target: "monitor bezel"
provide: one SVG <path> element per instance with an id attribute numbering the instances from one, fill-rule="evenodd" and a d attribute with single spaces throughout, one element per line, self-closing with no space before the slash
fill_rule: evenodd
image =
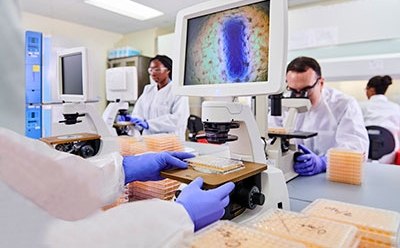
<path id="1" fill-rule="evenodd" d="M 59 99 L 65 102 L 84 102 L 88 100 L 88 76 L 87 67 L 88 69 L 87 60 L 87 49 L 84 47 L 76 47 L 74 48 L 64 49 L 57 52 L 57 71 L 58 87 L 58 91 Z M 63 94 L 62 91 L 63 82 L 62 79 L 62 58 L 73 55 L 78 55 L 76 54 L 81 54 L 82 64 L 82 90 L 83 88 L 82 94 Z"/>
<path id="2" fill-rule="evenodd" d="M 122 101 L 133 102 L 137 100 L 139 96 L 138 74 L 136 66 L 125 66 L 121 67 L 117 67 L 109 68 L 106 71 L 106 97 L 107 101 L 118 101 L 116 100 Z M 109 80 L 109 77 L 113 74 L 120 74 L 123 78 L 123 84 L 125 85 L 125 89 L 113 89 L 113 86 Z"/>
<path id="3" fill-rule="evenodd" d="M 175 50 L 173 76 L 174 85 L 176 94 L 180 95 L 195 96 L 222 97 L 233 96 L 247 96 L 277 94 L 283 91 L 284 87 L 284 80 L 287 56 L 287 0 L 270 0 L 269 58 L 268 67 L 268 81 L 254 82 L 248 82 L 229 84 L 184 85 L 184 77 L 187 36 L 186 38 L 188 20 L 194 18 L 238 7 L 249 5 L 255 3 L 264 2 L 259 0 L 212 0 L 180 11 L 177 15 L 175 30 L 175 42 L 177 49 Z"/>

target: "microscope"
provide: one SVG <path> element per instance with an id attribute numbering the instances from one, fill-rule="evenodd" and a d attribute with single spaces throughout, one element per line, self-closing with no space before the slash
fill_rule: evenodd
<path id="1" fill-rule="evenodd" d="M 283 128 L 275 129 L 269 129 L 268 134 L 269 138 L 272 138 L 268 152 L 268 161 L 274 166 L 282 170 L 286 181 L 289 181 L 298 175 L 293 168 L 294 158 L 298 153 L 296 144 L 290 143 L 290 139 L 294 138 L 301 139 L 305 139 L 316 136 L 317 132 L 304 132 L 295 130 L 295 121 L 298 114 L 306 112 L 311 108 L 311 101 L 307 98 L 285 97 L 281 99 L 281 106 L 280 105 L 276 107 L 278 112 L 281 112 L 279 108 L 282 106 L 282 108 L 287 110 L 287 115 L 285 120 L 284 118 Z M 274 110 L 273 107 L 275 103 L 274 98 L 271 101 L 271 111 L 273 114 Z"/>
<path id="2" fill-rule="evenodd" d="M 41 138 L 41 140 L 53 147 L 57 150 L 81 156 L 81 157 L 86 158 L 92 157 L 104 153 L 118 151 L 118 146 L 115 134 L 111 133 L 95 108 L 90 102 L 76 102 L 72 103 L 63 103 L 62 110 L 63 119 L 53 124 L 52 130 L 54 136 Z"/>
<path id="3" fill-rule="evenodd" d="M 202 121 L 208 142 L 218 144 L 227 143 L 229 147 L 229 159 L 242 161 L 245 168 L 225 174 L 213 174 L 196 171 L 191 168 L 184 170 L 163 171 L 162 175 L 187 183 L 199 176 L 204 179 L 203 188 L 215 188 L 228 181 L 235 182 L 235 189 L 231 192 L 229 205 L 225 209 L 225 218 L 238 222 L 244 222 L 271 208 L 289 209 L 289 201 L 287 187 L 282 171 L 275 167 L 267 165 L 266 151 L 267 145 L 263 140 L 260 130 L 250 106 L 237 101 L 237 97 L 262 96 L 277 94 L 283 91 L 287 52 L 287 0 L 258 2 L 243 0 L 225 0 L 223 1 L 210 1 L 181 10 L 177 15 L 175 29 L 176 51 L 172 76 L 176 94 L 185 96 L 210 97 L 213 101 L 203 101 L 202 106 Z M 260 111 L 267 103 L 254 110 L 261 113 L 256 116 L 260 119 L 266 118 L 268 111 Z"/>
<path id="4" fill-rule="evenodd" d="M 116 135 L 132 135 L 137 136 L 139 133 L 130 122 L 122 122 L 118 121 L 118 117 L 128 115 L 129 103 L 135 101 L 138 96 L 138 77 L 137 68 L 133 66 L 129 66 L 125 67 L 120 67 L 110 68 L 106 70 L 106 97 L 109 102 L 102 116 L 102 117 L 110 132 Z M 140 87 L 144 87 L 142 84 Z"/>
<path id="5" fill-rule="evenodd" d="M 225 211 L 224 219 L 233 219 L 237 222 L 242 222 L 270 208 L 276 208 L 289 209 L 289 205 L 288 192 L 282 171 L 272 166 L 267 166 L 267 162 L 265 152 L 265 145 L 261 138 L 258 127 L 253 114 L 249 106 L 236 102 L 210 101 L 205 101 L 202 105 L 202 119 L 207 139 L 209 143 L 222 144 L 228 142 L 230 153 L 230 158 L 243 161 L 245 166 L 245 169 L 223 175 L 208 174 L 199 172 L 192 169 L 167 171 L 162 172 L 163 176 L 180 181 L 185 183 L 189 183 L 200 175 L 204 180 L 204 188 L 208 189 L 217 187 L 222 184 L 230 181 L 235 183 L 235 188 L 230 197 L 231 200 Z"/>

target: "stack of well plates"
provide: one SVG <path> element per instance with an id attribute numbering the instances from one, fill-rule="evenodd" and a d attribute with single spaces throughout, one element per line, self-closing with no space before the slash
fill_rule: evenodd
<path id="1" fill-rule="evenodd" d="M 270 209 L 259 217 L 250 222 L 250 226 L 262 232 L 279 236 L 286 239 L 302 243 L 308 247 L 356 247 L 359 243 L 359 239 L 357 236 L 357 228 L 352 225 L 337 222 L 323 219 L 299 213 L 277 209 Z"/>
<path id="2" fill-rule="evenodd" d="M 398 247 L 399 243 L 400 213 L 392 211 L 357 205 L 336 201 L 324 199 L 317 199 L 303 210 L 304 213 L 315 216 L 348 224 L 352 224 L 358 227 L 361 239 L 360 243 L 360 247 Z"/>
<path id="3" fill-rule="evenodd" d="M 134 155 L 144 153 L 148 151 L 148 150 L 145 143 L 140 139 L 135 137 L 125 136 L 118 136 L 118 140 L 120 149 L 120 154 L 124 156 Z"/>
<path id="4" fill-rule="evenodd" d="M 301 243 L 286 240 L 280 237 L 269 234 L 261 233 L 254 229 L 247 227 L 228 221 L 219 221 L 195 233 L 195 236 L 186 240 L 187 247 L 197 248 L 198 247 L 218 248 L 239 247 L 248 248 L 246 247 L 257 248 L 300 248 L 305 246 Z"/>
<path id="5" fill-rule="evenodd" d="M 332 181 L 359 185 L 362 181 L 362 169 L 364 157 L 362 153 L 354 151 L 349 150 L 332 148 L 328 152 L 328 162 L 327 171 L 326 175 L 328 180 Z"/>
<path id="6" fill-rule="evenodd" d="M 143 139 L 147 146 L 148 151 L 158 152 L 165 151 L 183 151 L 184 149 L 182 143 L 178 137 L 178 136 L 171 134 L 154 134 L 156 135 L 151 135 L 143 136 Z"/>
<path id="7" fill-rule="evenodd" d="M 179 182 L 171 179 L 165 179 L 160 181 L 153 181 L 141 182 L 137 181 L 129 184 L 129 196 L 130 200 L 138 200 L 156 198 L 164 200 L 170 200 L 174 197 L 175 191 L 179 188 L 180 184 Z"/>

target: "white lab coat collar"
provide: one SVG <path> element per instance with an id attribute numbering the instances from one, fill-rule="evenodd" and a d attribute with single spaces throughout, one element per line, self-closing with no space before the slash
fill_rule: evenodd
<path id="1" fill-rule="evenodd" d="M 372 101 L 383 101 L 387 102 L 388 100 L 388 99 L 385 95 L 381 94 L 379 94 L 371 96 L 369 100 Z"/>

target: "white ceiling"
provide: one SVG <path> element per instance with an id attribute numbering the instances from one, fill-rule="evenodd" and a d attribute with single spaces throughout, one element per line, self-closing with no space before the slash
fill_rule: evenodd
<path id="1" fill-rule="evenodd" d="M 135 1 L 161 11 L 165 14 L 159 17 L 144 21 L 136 20 L 101 9 L 84 3 L 84 0 L 19 0 L 20 6 L 22 11 L 30 13 L 75 23 L 87 26 L 112 32 L 124 34 L 152 28 L 159 27 L 170 27 L 174 26 L 176 14 L 179 10 L 209 0 L 137 0 Z M 328 0 L 288 0 L 290 7 L 324 1 Z"/>

